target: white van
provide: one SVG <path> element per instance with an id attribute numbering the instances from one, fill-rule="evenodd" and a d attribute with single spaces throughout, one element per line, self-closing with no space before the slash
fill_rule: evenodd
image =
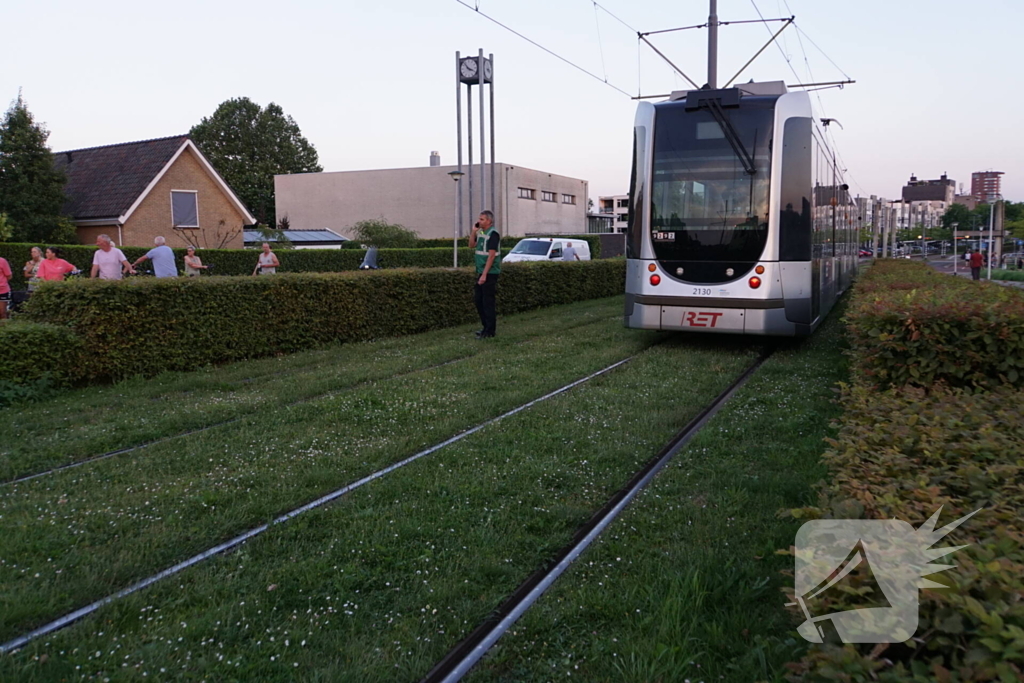
<path id="1" fill-rule="evenodd" d="M 502 263 L 511 263 L 525 261 L 542 261 L 546 260 L 559 261 L 563 260 L 563 250 L 570 245 L 574 248 L 580 261 L 586 261 L 591 260 L 589 243 L 585 239 L 575 238 L 528 238 L 519 241 L 511 251 L 502 259 Z"/>

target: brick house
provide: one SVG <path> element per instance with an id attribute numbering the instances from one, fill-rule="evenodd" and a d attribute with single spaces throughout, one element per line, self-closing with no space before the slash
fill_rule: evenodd
<path id="1" fill-rule="evenodd" d="M 84 244 L 93 244 L 98 234 L 108 234 L 118 245 L 151 246 L 155 236 L 164 235 L 168 245 L 180 247 L 190 243 L 205 248 L 243 248 L 243 226 L 257 223 L 254 218 L 187 135 L 54 153 L 54 164 L 67 175 L 65 212 L 76 226 L 79 239 Z"/>

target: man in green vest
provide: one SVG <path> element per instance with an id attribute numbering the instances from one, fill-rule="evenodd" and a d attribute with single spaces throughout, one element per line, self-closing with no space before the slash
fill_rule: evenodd
<path id="1" fill-rule="evenodd" d="M 475 250 L 475 261 L 477 280 L 474 289 L 474 298 L 482 324 L 482 329 L 476 333 L 478 339 L 493 338 L 496 332 L 496 287 L 501 265 L 500 244 L 500 235 L 493 226 L 494 216 L 490 210 L 480 212 L 478 221 L 473 228 L 469 237 L 469 247 Z"/>

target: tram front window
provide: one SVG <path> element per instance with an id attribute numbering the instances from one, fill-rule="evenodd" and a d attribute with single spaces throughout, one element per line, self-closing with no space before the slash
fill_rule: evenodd
<path id="1" fill-rule="evenodd" d="M 661 106 L 656 109 L 651 210 L 651 234 L 655 256 L 672 274 L 683 268 L 681 279 L 690 282 L 723 282 L 737 278 L 752 268 L 763 252 L 768 235 L 770 151 L 774 99 L 745 103 L 739 108 L 724 109 L 724 115 L 733 131 L 725 130 L 707 109 L 687 110 L 684 102 Z M 752 157 L 754 174 L 750 174 L 741 155 L 743 150 Z M 738 149 L 726 139 L 729 132 L 734 132 L 742 149 Z M 733 276 L 725 275 L 731 268 Z"/>

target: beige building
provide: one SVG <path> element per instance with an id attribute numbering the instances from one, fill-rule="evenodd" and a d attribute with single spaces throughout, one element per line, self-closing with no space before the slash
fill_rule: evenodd
<path id="1" fill-rule="evenodd" d="M 164 236 L 169 246 L 180 247 L 191 244 L 204 248 L 241 248 L 243 244 L 243 226 L 255 223 L 254 218 L 187 135 L 54 153 L 54 164 L 67 174 L 65 212 L 76 226 L 79 239 L 83 244 L 93 244 L 99 234 L 107 234 L 120 246 L 152 246 L 155 236 Z"/>
<path id="2" fill-rule="evenodd" d="M 350 227 L 361 220 L 380 218 L 412 228 L 422 238 L 451 238 L 455 232 L 456 184 L 448 173 L 457 169 L 452 165 L 413 168 L 281 175 L 275 176 L 276 217 L 278 221 L 287 216 L 291 228 L 297 230 L 329 229 L 350 237 Z M 468 175 L 461 179 L 463 198 L 463 223 L 461 235 L 466 236 L 482 207 L 494 211 L 499 232 L 510 236 L 563 233 L 579 234 L 587 231 L 587 181 L 506 164 L 498 163 L 495 167 L 497 190 L 495 207 L 490 206 L 490 173 L 486 174 L 488 205 L 480 207 L 479 166 L 474 169 L 473 217 L 470 212 Z"/>

